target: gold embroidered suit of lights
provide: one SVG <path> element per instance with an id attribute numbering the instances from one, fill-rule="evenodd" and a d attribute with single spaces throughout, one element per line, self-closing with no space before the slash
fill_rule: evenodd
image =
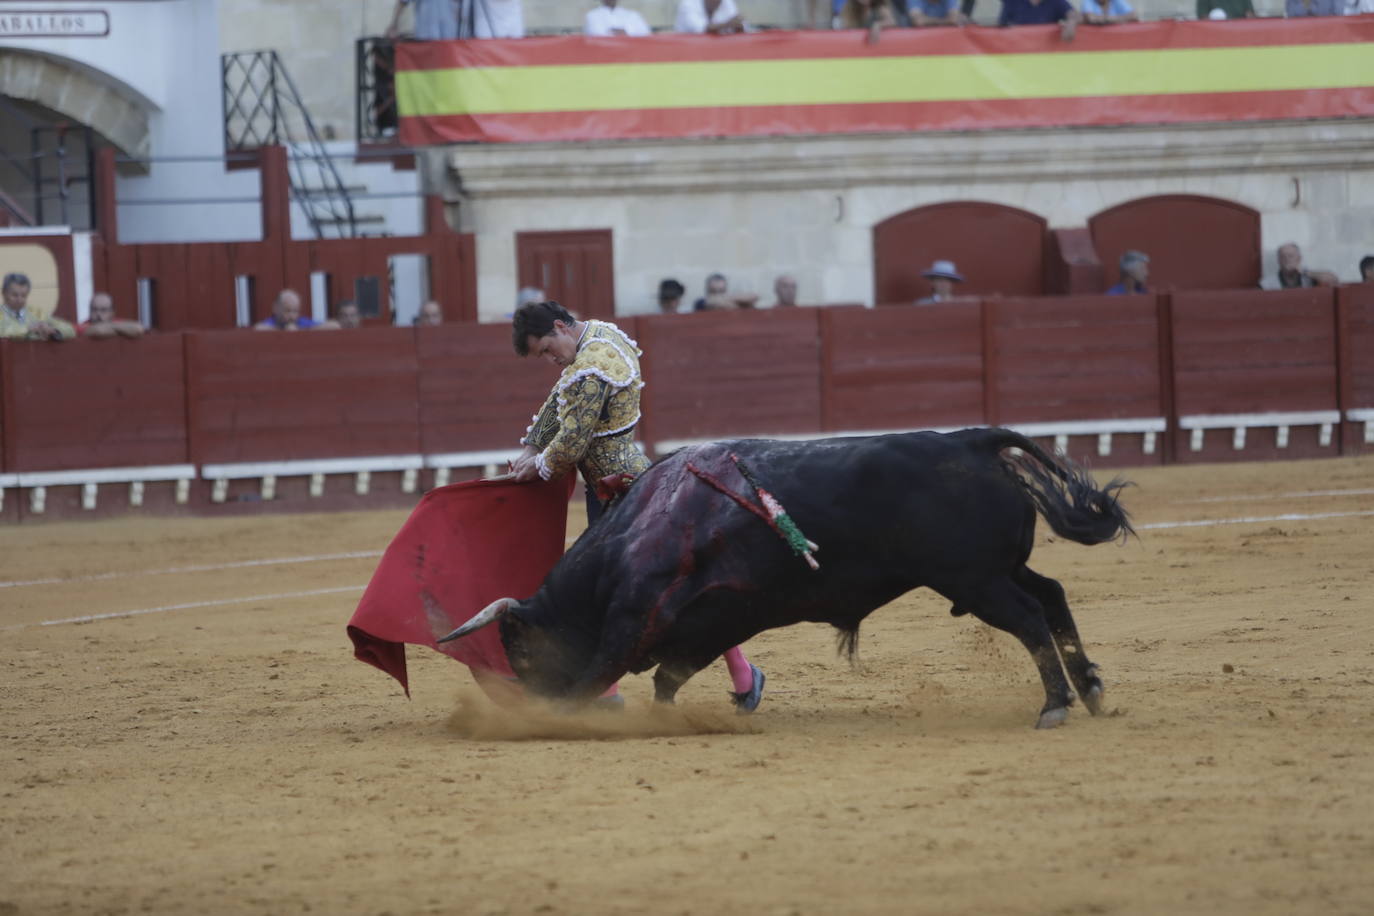
<path id="1" fill-rule="evenodd" d="M 610 474 L 624 473 L 639 474 L 650 462 L 633 444 L 633 430 L 639 419 L 641 379 L 638 359 L 640 352 L 634 341 L 612 323 L 590 320 L 573 362 L 567 366 L 528 430 L 522 443 L 540 449 L 535 461 L 541 477 L 548 480 L 576 466 L 590 484 Z"/>

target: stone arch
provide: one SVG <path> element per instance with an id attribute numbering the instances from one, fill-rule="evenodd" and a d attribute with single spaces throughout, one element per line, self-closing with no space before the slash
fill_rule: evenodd
<path id="1" fill-rule="evenodd" d="M 1044 254 L 1048 222 L 1034 213 L 995 203 L 975 201 L 952 201 L 914 208 L 895 215 L 874 226 L 873 235 L 876 304 L 909 304 L 928 294 L 928 284 L 920 275 L 935 259 L 953 260 L 967 281 L 959 287 L 959 293 L 973 296 L 995 294 L 1014 296 L 1041 295 L 1044 289 Z"/>
<path id="2" fill-rule="evenodd" d="M 1096 251 L 1102 263 L 1105 283 L 1110 286 L 1119 282 L 1118 258 L 1127 249 L 1142 250 L 1150 256 L 1150 285 L 1157 288 L 1214 289 L 1253 287 L 1259 281 L 1261 266 L 1260 212 L 1230 200 L 1190 194 L 1165 194 L 1131 200 L 1102 211 L 1089 219 L 1088 228 Z"/>
<path id="3" fill-rule="evenodd" d="M 91 127 L 123 153 L 132 157 L 146 157 L 150 151 L 149 116 L 152 106 L 133 90 L 107 77 L 103 79 L 90 70 L 60 58 L 0 47 L 0 83 L 6 96 L 39 104 L 76 122 Z"/>

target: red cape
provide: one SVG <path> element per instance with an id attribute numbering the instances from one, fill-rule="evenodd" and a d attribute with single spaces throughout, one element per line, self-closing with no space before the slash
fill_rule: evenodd
<path id="1" fill-rule="evenodd" d="M 490 682 L 487 672 L 506 679 L 514 676 L 501 645 L 498 626 L 490 626 L 460 640 L 440 646 L 436 641 L 500 597 L 526 598 L 533 595 L 564 551 L 568 505 L 574 474 L 549 482 L 472 481 L 435 489 L 424 496 L 386 550 L 348 626 L 357 659 L 374 665 L 397 679 L 409 695 L 404 643 L 424 645 L 467 664 L 480 683 Z"/>

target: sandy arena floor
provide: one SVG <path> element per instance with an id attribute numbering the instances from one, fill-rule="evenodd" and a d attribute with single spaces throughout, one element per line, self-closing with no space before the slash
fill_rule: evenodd
<path id="1" fill-rule="evenodd" d="M 918 592 L 873 615 L 861 636 L 861 671 L 835 655 L 832 632 L 812 625 L 764 634 L 746 647 L 770 678 L 763 706 L 752 719 L 730 714 L 721 664 L 688 685 L 676 710 L 654 712 L 648 677 L 626 679 L 627 714 L 515 719 L 488 706 L 459 665 L 428 650 L 411 650 L 413 701 L 382 673 L 353 660 L 343 626 L 403 513 L 23 525 L 0 530 L 0 738 L 0 916 L 37 913 L 696 914 L 964 913 L 991 914 L 1371 914 L 1374 901 L 1374 459 L 1141 470 L 1126 500 L 1142 528 L 1138 542 L 1089 548 L 1041 540 L 1032 565 L 1065 583 L 1089 652 L 1105 671 L 1108 715 L 1093 719 L 1079 707 L 1059 731 L 1032 730 L 1043 693 L 1021 646 Z M 1252 522 L 1151 528 L 1153 524 L 1260 517 Z M 130 613 L 78 624 L 64 619 Z"/>

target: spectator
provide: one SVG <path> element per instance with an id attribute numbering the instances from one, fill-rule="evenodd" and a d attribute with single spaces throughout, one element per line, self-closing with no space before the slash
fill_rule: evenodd
<path id="1" fill-rule="evenodd" d="M 399 24 L 402 13 L 406 6 L 414 6 L 413 36 L 419 40 L 446 40 L 459 38 L 459 28 L 457 6 L 453 0 L 397 0 L 392 20 L 385 33 L 387 38 L 394 39 L 400 35 Z"/>
<path id="2" fill-rule="evenodd" d="M 1360 260 L 1359 265 L 1359 270 L 1362 282 L 1369 283 L 1374 283 L 1374 255 L 1367 255 Z"/>
<path id="3" fill-rule="evenodd" d="M 618 36 L 641 37 L 650 35 L 652 30 L 641 14 L 635 11 L 619 6 L 618 0 L 601 0 L 601 4 L 586 14 L 584 24 L 584 35 L 601 37 Z"/>
<path id="4" fill-rule="evenodd" d="M 854 29 L 863 28 L 868 29 L 868 43 L 877 43 L 882 29 L 896 26 L 896 21 L 889 0 L 846 0 L 841 12 L 841 22 L 844 27 Z"/>
<path id="5" fill-rule="evenodd" d="M 742 308 L 751 308 L 757 303 L 758 295 L 753 293 L 745 293 L 733 294 L 728 291 L 728 282 L 723 274 L 715 273 L 706 278 L 706 296 L 694 302 L 694 311 L 715 310 Z"/>
<path id="6" fill-rule="evenodd" d="M 1290 18 L 1336 16 L 1344 15 L 1347 0 L 1285 0 L 1285 17 Z"/>
<path id="7" fill-rule="evenodd" d="M 255 330 L 266 331 L 282 330 L 291 331 L 317 328 L 318 324 L 313 319 L 301 316 L 301 301 L 299 295 L 291 289 L 283 289 L 274 300 L 271 316 L 253 326 Z"/>
<path id="8" fill-rule="evenodd" d="M 908 13 L 913 25 L 917 27 L 946 26 L 961 26 L 967 23 L 967 17 L 959 8 L 959 0 L 911 0 L 908 7 Z"/>
<path id="9" fill-rule="evenodd" d="M 542 289 L 531 287 L 523 287 L 517 292 L 516 303 L 517 310 L 527 304 L 534 302 L 540 302 L 547 301 L 547 297 Z"/>
<path id="10" fill-rule="evenodd" d="M 776 308 L 791 307 L 796 307 L 798 304 L 797 300 L 798 284 L 795 278 L 787 273 L 776 277 L 774 284 L 775 301 L 772 307 Z"/>
<path id="11" fill-rule="evenodd" d="M 674 31 L 681 33 L 721 35 L 745 31 L 745 23 L 737 8 L 735 0 L 680 0 L 676 13 Z"/>
<path id="12" fill-rule="evenodd" d="M 1198 19 L 1229 19 L 1254 18 L 1255 14 L 1252 0 L 1197 0 L 1196 7 L 1196 14 Z"/>
<path id="13" fill-rule="evenodd" d="M 1345 15 L 1357 15 L 1369 13 L 1374 13 L 1374 0 L 1347 0 L 1343 11 Z"/>
<path id="14" fill-rule="evenodd" d="M 521 0 L 468 0 L 471 16 L 472 34 L 478 39 L 499 38 L 523 38 L 525 34 L 522 4 Z"/>
<path id="15" fill-rule="evenodd" d="M 443 324 L 443 315 L 441 306 L 437 301 L 431 300 L 423 303 L 415 319 L 415 326 L 420 327 L 435 327 Z"/>
<path id="16" fill-rule="evenodd" d="M 1303 267 L 1301 250 L 1296 243 L 1290 242 L 1280 246 L 1277 250 L 1277 257 L 1279 269 L 1274 280 L 1261 280 L 1261 287 L 1267 289 L 1305 288 L 1319 286 L 1335 286 L 1340 282 L 1332 272 L 1323 270 L 1308 270 Z"/>
<path id="17" fill-rule="evenodd" d="M 1139 21 L 1139 15 L 1126 0 L 1081 0 L 1081 13 L 1083 21 L 1089 24 L 1098 25 L 1122 23 Z"/>
<path id="18" fill-rule="evenodd" d="M 954 262 L 947 260 L 936 260 L 929 268 L 922 272 L 922 276 L 930 281 L 931 295 L 917 301 L 916 305 L 935 304 L 959 299 L 954 293 L 954 284 L 964 282 L 964 278 L 958 271 Z"/>
<path id="19" fill-rule="evenodd" d="M 658 300 L 660 312 L 664 314 L 673 314 L 683 312 L 682 299 L 685 293 L 685 288 L 677 279 L 668 278 L 660 282 L 658 293 Z"/>
<path id="20" fill-rule="evenodd" d="M 1127 250 L 1120 256 L 1119 263 L 1120 281 L 1107 290 L 1105 294 L 1112 295 L 1142 294 L 1150 292 L 1147 285 L 1150 259 L 1145 253 L 1135 250 Z"/>
<path id="21" fill-rule="evenodd" d="M 76 336 L 76 331 L 70 323 L 50 315 L 36 307 L 29 308 L 27 302 L 31 289 L 31 282 L 27 276 L 21 273 L 9 273 L 4 276 L 0 289 L 4 304 L 0 306 L 0 338 L 20 338 L 54 340 L 66 340 Z"/>
<path id="22" fill-rule="evenodd" d="M 1061 41 L 1072 41 L 1080 16 L 1068 0 L 1003 0 L 1001 13 L 998 22 L 998 26 L 1059 23 L 1061 32 Z M 1248 4 L 1250 0 L 1242 0 Z"/>
<path id="23" fill-rule="evenodd" d="M 362 318 L 359 305 L 354 300 L 346 300 L 337 306 L 333 320 L 325 323 L 320 326 L 335 329 L 357 329 L 362 327 Z"/>
<path id="24" fill-rule="evenodd" d="M 140 337 L 145 333 L 142 325 L 135 321 L 121 320 L 116 318 L 112 297 L 106 292 L 97 292 L 92 297 L 89 304 L 89 319 L 78 326 L 78 330 L 81 336 L 92 339 L 103 339 L 119 336 L 130 338 Z"/>

